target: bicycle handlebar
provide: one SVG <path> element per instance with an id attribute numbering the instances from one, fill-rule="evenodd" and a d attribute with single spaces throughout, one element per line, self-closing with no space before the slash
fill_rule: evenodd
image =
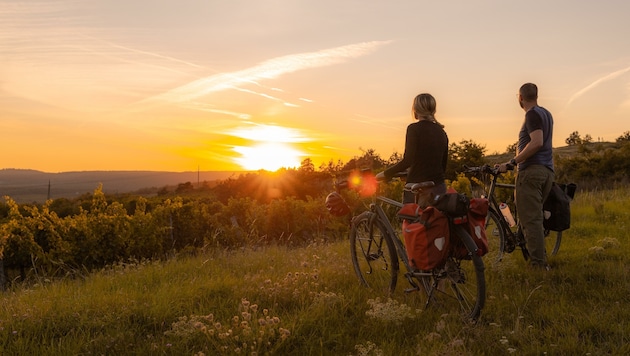
<path id="1" fill-rule="evenodd" d="M 463 166 L 464 170 L 464 173 L 487 173 L 496 176 L 500 175 L 504 172 L 499 172 L 499 170 L 498 166 L 492 167 L 487 164 L 483 164 L 485 165 L 479 166 L 470 167 L 466 165 Z M 514 170 L 515 167 L 516 166 L 508 163 L 506 167 L 508 171 Z"/>

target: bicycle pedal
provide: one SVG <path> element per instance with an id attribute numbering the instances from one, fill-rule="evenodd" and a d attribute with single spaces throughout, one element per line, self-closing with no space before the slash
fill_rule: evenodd
<path id="1" fill-rule="evenodd" d="M 366 256 L 368 261 L 372 261 L 377 260 L 380 258 L 380 254 L 376 253 L 371 253 Z"/>

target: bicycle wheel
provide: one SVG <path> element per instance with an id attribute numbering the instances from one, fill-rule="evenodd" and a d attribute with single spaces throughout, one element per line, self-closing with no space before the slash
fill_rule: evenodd
<path id="1" fill-rule="evenodd" d="M 560 247 L 562 235 L 562 231 L 545 231 L 545 245 L 548 255 L 555 256 L 558 252 Z"/>
<path id="2" fill-rule="evenodd" d="M 488 252 L 484 258 L 487 261 L 492 265 L 502 260 L 505 249 L 505 232 L 501 226 L 501 217 L 493 210 L 489 210 L 486 219 L 486 235 L 488 242 Z"/>
<path id="3" fill-rule="evenodd" d="M 374 214 L 370 212 L 365 212 L 353 219 L 350 237 L 351 256 L 355 272 L 361 283 L 365 286 L 389 294 L 393 293 L 396 286 L 399 268 L 398 257 L 393 243 L 381 223 L 376 219 Z"/>
<path id="4" fill-rule="evenodd" d="M 485 303 L 485 282 L 484 265 L 482 257 L 471 251 L 471 259 L 456 259 L 450 256 L 444 268 L 439 271 L 434 273 L 433 289 L 430 295 L 431 299 L 435 301 L 439 304 L 443 304 L 447 310 L 458 309 L 465 321 L 476 321 Z M 453 238 L 465 237 L 467 235 L 473 245 L 474 243 L 468 234 L 461 225 L 454 225 L 454 231 Z"/>

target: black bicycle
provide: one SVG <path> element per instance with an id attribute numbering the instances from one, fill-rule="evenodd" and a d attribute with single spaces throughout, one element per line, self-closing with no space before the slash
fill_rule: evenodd
<path id="1" fill-rule="evenodd" d="M 481 174 L 490 176 L 489 182 L 485 182 L 486 189 L 483 194 L 489 201 L 489 209 L 486 221 L 486 235 L 488 239 L 489 251 L 487 259 L 493 263 L 500 262 L 503 258 L 505 253 L 512 253 L 516 248 L 520 249 L 525 260 L 529 260 L 529 253 L 527 249 L 525 239 L 518 222 L 518 217 L 513 204 L 507 204 L 498 200 L 496 192 L 496 189 L 503 189 L 514 190 L 516 185 L 498 182 L 498 178 L 503 174 L 497 168 L 486 165 L 474 167 L 464 167 L 464 173 L 469 174 Z M 561 245 L 562 235 L 562 231 L 555 231 L 545 230 L 545 240 L 546 250 L 552 256 L 557 254 Z M 513 170 L 514 166 L 508 166 L 508 170 Z"/>
<path id="2" fill-rule="evenodd" d="M 352 217 L 350 236 L 351 257 L 356 274 L 363 285 L 388 294 L 393 293 L 396 287 L 401 261 L 405 271 L 404 276 L 411 286 L 405 292 L 417 291 L 426 298 L 425 308 L 432 304 L 437 304 L 447 309 L 458 307 L 465 319 L 473 321 L 477 319 L 485 303 L 485 286 L 484 265 L 476 244 L 463 225 L 454 223 L 453 219 L 449 217 L 449 228 L 451 241 L 457 240 L 462 242 L 468 253 L 464 256 L 450 251 L 444 264 L 432 270 L 424 271 L 415 269 L 410 264 L 404 242 L 399 233 L 399 223 L 394 223 L 396 230 L 384 209 L 388 206 L 400 209 L 404 204 L 380 194 L 380 183 L 373 197 L 366 210 Z M 405 189 L 419 196 L 427 189 L 434 186 L 434 182 L 406 183 Z M 337 189 L 348 187 L 348 181 L 341 181 L 336 184 Z M 406 171 L 397 175 L 398 178 L 406 176 Z"/>

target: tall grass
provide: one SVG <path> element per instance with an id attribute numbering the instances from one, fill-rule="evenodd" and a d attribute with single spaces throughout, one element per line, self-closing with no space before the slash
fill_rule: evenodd
<path id="1" fill-rule="evenodd" d="M 536 355 L 593 355 L 630 353 L 629 263 L 630 190 L 621 188 L 609 191 L 578 193 L 573 203 L 572 228 L 564 233 L 560 253 L 550 259 L 553 269 L 548 272 L 530 270 L 519 254 L 508 255 L 499 265 L 486 267 L 488 300 L 477 325 L 463 324 L 455 311 L 422 306 L 414 293 L 404 294 L 405 282 L 401 277 L 396 293 L 390 298 L 361 287 L 353 273 L 347 240 L 326 244 L 313 242 L 309 247 L 294 249 L 282 247 L 215 252 L 197 256 L 176 258 L 166 262 L 143 262 L 117 265 L 79 280 L 42 281 L 26 289 L 17 289 L 3 293 L 0 309 L 0 355 L 192 355 L 234 354 L 323 355 L 463 355 L 496 355 L 503 354 Z"/>

